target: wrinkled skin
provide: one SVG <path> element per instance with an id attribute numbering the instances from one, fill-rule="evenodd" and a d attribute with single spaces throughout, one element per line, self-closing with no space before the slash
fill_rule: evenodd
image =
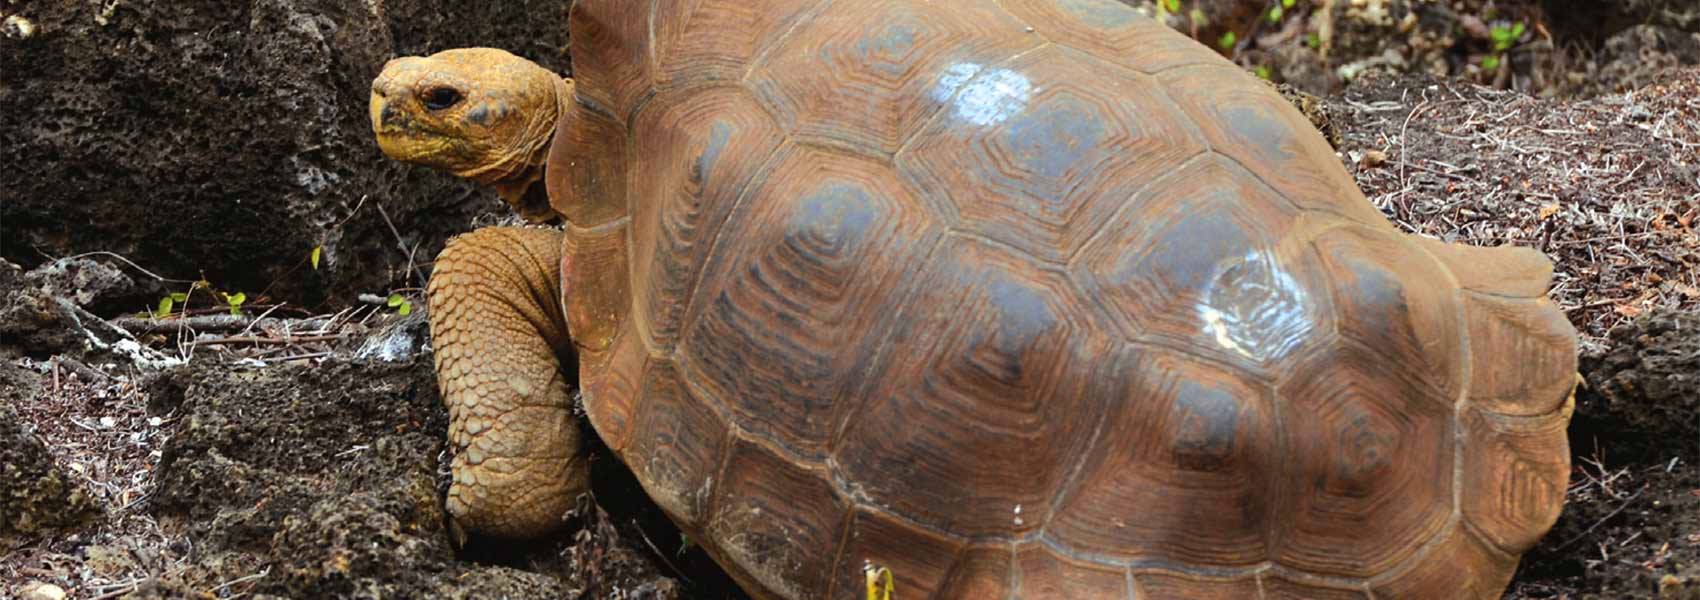
<path id="1" fill-rule="evenodd" d="M 458 538 L 473 534 L 505 538 L 532 538 L 557 527 L 577 496 L 586 489 L 586 471 L 568 389 L 570 342 L 560 300 L 561 233 L 555 230 L 503 227 L 482 229 L 452 240 L 438 258 L 429 286 L 430 318 L 439 386 L 450 415 L 453 481 L 445 503 Z M 497 49 L 462 49 L 392 60 L 373 84 L 370 106 L 373 128 L 383 152 L 393 158 L 438 169 L 497 188 L 503 198 L 531 220 L 546 220 L 554 216 L 540 198 L 540 180 L 556 118 L 570 93 L 570 82 L 534 64 Z"/>
<path id="2" fill-rule="evenodd" d="M 493 187 L 525 217 L 536 222 L 553 217 L 543 202 L 527 202 L 524 195 L 540 179 L 556 121 L 571 96 L 571 82 L 531 62 L 496 48 L 451 49 L 428 57 L 404 57 L 391 60 L 372 84 L 369 109 L 374 132 L 383 153 L 397 160 L 426 166 Z M 498 86 L 485 84 L 491 81 L 504 82 Z"/>

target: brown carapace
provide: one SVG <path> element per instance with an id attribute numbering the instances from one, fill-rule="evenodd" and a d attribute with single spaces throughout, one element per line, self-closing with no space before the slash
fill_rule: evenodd
<path id="1" fill-rule="evenodd" d="M 441 374 L 458 432 L 457 491 L 450 510 L 471 530 L 524 536 L 549 519 L 505 517 L 538 505 L 524 479 L 557 500 L 582 465 L 559 455 L 577 440 L 558 436 L 534 459 L 525 440 L 567 433 L 565 391 L 551 374 L 562 322 L 576 348 L 584 408 L 595 430 L 674 520 L 757 598 L 859 598 L 866 565 L 890 569 L 900 598 L 1495 598 L 1520 557 L 1554 522 L 1565 491 L 1576 332 L 1544 295 L 1552 266 L 1533 249 L 1463 247 L 1401 234 L 1362 196 L 1326 142 L 1270 87 L 1201 46 L 1112 0 L 579 0 L 570 17 L 575 80 L 542 176 L 566 233 L 479 231 L 446 250 L 431 287 Z M 519 482 L 496 494 L 476 489 L 506 476 Z M 538 291 L 559 284 L 562 305 Z"/>

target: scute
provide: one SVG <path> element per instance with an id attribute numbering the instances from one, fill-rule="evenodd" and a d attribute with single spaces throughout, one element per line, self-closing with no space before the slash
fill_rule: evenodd
<path id="1" fill-rule="evenodd" d="M 1032 260 L 971 238 L 952 236 L 937 252 L 926 271 L 914 276 L 921 284 L 918 294 L 905 304 L 927 308 L 909 318 L 887 346 L 903 350 L 885 362 L 885 368 L 869 376 L 875 384 L 845 416 L 844 433 L 833 452 L 837 471 L 866 502 L 955 535 L 1008 539 L 1039 528 L 1051 507 L 1053 493 L 1099 421 L 1094 368 L 1106 342 L 1087 327 L 1070 286 L 1059 273 L 1036 269 Z"/>
<path id="2" fill-rule="evenodd" d="M 919 268 L 938 234 L 908 189 L 884 166 L 864 158 L 817 147 L 789 146 L 781 159 L 733 210 L 694 299 L 679 354 L 681 371 L 705 391 L 708 400 L 726 405 L 743 428 L 817 461 L 824 456 L 839 408 L 862 380 L 867 364 L 894 318 L 885 307 L 897 306 L 911 283 L 906 275 Z"/>
<path id="3" fill-rule="evenodd" d="M 1302 209 L 1328 212 L 1365 225 L 1385 227 L 1388 221 L 1364 197 L 1327 143 L 1308 120 L 1264 82 L 1233 65 L 1218 63 L 1204 66 L 1192 66 L 1165 71 L 1158 76 L 1173 99 L 1203 131 L 1211 150 L 1229 157 Z"/>
<path id="4" fill-rule="evenodd" d="M 750 84 L 800 139 L 852 145 L 887 157 L 897 151 L 902 140 L 932 114 L 965 78 L 957 70 L 999 63 L 1043 42 L 1038 37 L 1024 31 L 1020 23 L 988 2 L 943 2 L 921 3 L 884 0 L 860 0 L 830 3 L 809 25 L 792 34 L 750 75 Z"/>
<path id="5" fill-rule="evenodd" d="M 1388 571 L 1433 538 L 1453 516 L 1454 441 L 1453 403 L 1431 386 L 1425 386 L 1408 365 L 1390 364 L 1371 351 L 1344 339 L 1307 358 L 1278 389 L 1286 451 L 1279 470 L 1286 482 L 1279 493 L 1272 558 L 1279 564 L 1302 572 L 1335 577 L 1365 578 Z"/>
<path id="6" fill-rule="evenodd" d="M 783 141 L 783 132 L 747 92 L 738 87 L 720 86 L 684 93 L 663 94 L 635 120 L 632 131 L 636 146 L 647 150 L 639 155 L 638 165 L 643 175 L 630 183 L 635 197 L 645 200 L 633 203 L 633 239 L 653 241 L 633 248 L 633 280 L 642 284 L 634 287 L 634 312 L 639 330 L 651 351 L 670 353 L 676 344 L 684 315 L 708 252 L 734 205 Z"/>
<path id="7" fill-rule="evenodd" d="M 1088 293 L 1118 322 L 1128 339 L 1157 340 L 1239 365 L 1269 378 L 1288 367 L 1297 356 L 1332 329 L 1330 304 L 1312 254 L 1302 242 L 1305 224 L 1283 200 L 1216 155 L 1208 153 L 1143 188 L 1081 253 L 1076 273 Z"/>
<path id="8" fill-rule="evenodd" d="M 1097 59 L 1053 45 L 1025 54 L 1011 62 L 986 66 L 958 64 L 965 79 L 930 125 L 912 138 L 897 157 L 898 166 L 929 196 L 942 198 L 963 228 L 1053 262 L 1065 262 L 1101 221 L 1143 186 L 1204 149 L 1185 119 L 1162 95 L 1153 79 L 1127 72 Z"/>
<path id="9" fill-rule="evenodd" d="M 1079 474 L 1050 523 L 1047 534 L 1059 545 L 1113 562 L 1182 564 L 1203 568 L 1250 567 L 1268 558 L 1266 522 L 1271 518 L 1282 466 L 1273 389 L 1244 374 L 1168 351 L 1132 346 L 1103 359 L 1107 367 L 1093 375 L 1114 381 L 1114 391 L 1100 400 L 1105 406 L 1102 435 L 1086 455 Z"/>

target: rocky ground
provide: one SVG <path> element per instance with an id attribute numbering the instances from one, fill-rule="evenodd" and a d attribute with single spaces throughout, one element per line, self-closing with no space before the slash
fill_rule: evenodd
<path id="1" fill-rule="evenodd" d="M 613 459 L 595 461 L 595 498 L 586 498 L 569 533 L 527 547 L 452 547 L 441 517 L 444 412 L 438 405 L 417 287 L 445 236 L 502 217 L 494 200 L 459 183 L 381 159 L 366 133 L 365 85 L 388 56 L 476 43 L 507 47 L 565 72 L 565 2 L 146 1 L 0 3 L 0 174 L 0 264 L 0 482 L 0 597 L 451 597 L 724 598 L 738 595 L 707 559 L 671 528 Z M 1554 530 L 1524 561 L 1508 598 L 1700 598 L 1700 184 L 1700 68 L 1700 17 L 1686 0 L 1627 0 L 1623 2 L 1323 0 L 1136 2 L 1288 87 L 1289 96 L 1327 133 L 1371 200 L 1403 229 L 1463 243 L 1534 245 L 1559 263 L 1553 296 L 1584 334 L 1583 386 L 1570 434 L 1575 467 L 1566 508 Z"/>

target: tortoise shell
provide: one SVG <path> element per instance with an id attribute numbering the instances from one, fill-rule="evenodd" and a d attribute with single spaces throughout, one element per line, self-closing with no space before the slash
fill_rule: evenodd
<path id="1" fill-rule="evenodd" d="M 1497 598 L 1520 556 L 1556 519 L 1569 471 L 1566 432 L 1575 363 L 1575 330 L 1543 296 L 1552 268 L 1534 250 L 1466 248 L 1400 235 L 1361 194 L 1325 141 L 1271 88 L 1200 45 L 1111 0 L 663 0 L 648 2 L 579 1 L 570 14 L 577 96 L 552 145 L 548 182 L 552 205 L 569 220 L 563 271 L 565 309 L 580 354 L 584 404 L 593 426 L 667 513 L 758 598 L 859 598 L 865 566 L 890 568 L 901 597 Z"/>

